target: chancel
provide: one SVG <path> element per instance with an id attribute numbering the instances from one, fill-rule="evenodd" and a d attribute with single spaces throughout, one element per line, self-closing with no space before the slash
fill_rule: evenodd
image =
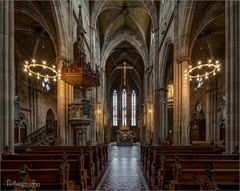
<path id="1" fill-rule="evenodd" d="M 239 157 L 240 99 L 239 36 L 240 0 L 218 0 L 214 1 L 198 0 L 58 0 L 28 0 L 24 1 L 0 0 L 0 99 L 0 112 L 1 190 L 171 190 L 239 190 Z"/>

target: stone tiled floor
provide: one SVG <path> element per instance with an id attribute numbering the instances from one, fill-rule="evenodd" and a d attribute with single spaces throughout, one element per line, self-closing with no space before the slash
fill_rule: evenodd
<path id="1" fill-rule="evenodd" d="M 97 190 L 123 190 L 130 191 L 145 190 L 149 190 L 148 185 L 147 185 L 142 172 L 140 168 L 140 149 L 139 145 L 131 146 L 122 146 L 110 145 L 109 148 L 110 163 L 103 176 L 102 179 L 96 189 Z"/>

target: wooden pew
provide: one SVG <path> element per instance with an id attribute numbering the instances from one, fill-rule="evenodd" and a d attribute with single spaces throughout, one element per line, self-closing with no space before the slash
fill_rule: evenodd
<path id="1" fill-rule="evenodd" d="M 150 178 L 152 175 L 150 170 L 153 162 L 156 161 L 156 155 L 158 155 L 158 153 L 171 153 L 176 154 L 174 153 L 189 154 L 193 154 L 197 153 L 204 154 L 214 154 L 212 153 L 219 154 L 223 152 L 222 148 L 219 148 L 219 149 L 214 146 L 200 146 L 196 147 L 188 146 L 173 146 L 165 145 L 163 146 L 146 146 L 146 150 L 144 151 L 143 151 L 145 155 L 143 159 L 143 165 L 144 171 L 147 177 Z"/>
<path id="2" fill-rule="evenodd" d="M 63 160 L 60 165 L 56 168 L 48 168 L 34 169 L 30 169 L 26 166 L 28 165 L 24 165 L 19 169 L 21 170 L 14 168 L 5 168 L 1 169 L 1 189 L 4 190 L 12 190 L 11 182 L 12 183 L 22 183 L 20 184 L 26 183 L 31 185 L 32 189 L 51 190 L 69 190 L 73 188 L 70 186 L 69 177 L 69 164 L 65 161 L 67 160 Z M 34 180 L 35 181 L 26 182 L 26 179 Z M 10 167 L 8 166 L 2 166 L 5 167 Z M 34 182 L 35 186 L 33 184 Z M 35 188 L 38 187 L 40 188 Z"/>
<path id="3" fill-rule="evenodd" d="M 239 167 L 238 160 L 234 157 L 238 157 L 236 155 L 232 156 L 233 155 L 222 155 L 224 156 L 218 155 L 204 155 L 203 159 L 199 159 L 201 155 L 197 154 L 190 158 L 188 154 L 187 156 L 188 158 L 181 157 L 186 155 L 179 155 L 181 158 L 181 164 L 183 168 L 201 168 L 203 169 L 210 165 L 214 168 L 222 168 L 223 165 L 224 167 L 225 168 L 234 168 L 238 169 Z M 162 157 L 157 161 L 152 164 L 151 171 L 152 176 L 150 177 L 150 181 L 153 188 L 156 188 L 163 189 L 163 186 L 173 179 L 173 166 L 175 162 L 175 158 L 174 160 L 171 154 L 171 158 L 167 158 L 170 156 L 168 155 L 164 155 L 164 157 Z M 209 156 L 209 158 L 206 157 Z"/>
<path id="4" fill-rule="evenodd" d="M 175 163 L 173 167 L 173 180 L 169 182 L 169 188 L 175 189 L 186 190 L 191 190 L 202 189 L 206 182 L 206 169 L 213 169 L 212 171 L 214 179 L 219 188 L 223 189 L 227 188 L 228 190 L 235 189 L 239 186 L 239 161 L 237 160 L 200 160 L 181 160 L 178 158 Z"/>
<path id="5" fill-rule="evenodd" d="M 80 164 L 80 158 L 79 160 L 80 154 L 70 154 L 66 155 L 66 153 L 61 154 L 57 154 L 51 153 L 46 154 L 41 153 L 43 154 L 21 154 L 7 155 L 3 155 L 3 159 L 8 161 L 13 160 L 25 161 L 29 160 L 34 161 L 34 160 L 41 161 L 49 161 L 49 163 L 53 164 L 56 160 L 60 160 L 65 156 L 67 161 L 70 163 L 70 177 L 81 184 L 84 180 L 85 182 L 86 177 L 84 177 L 80 176 L 80 173 L 84 170 L 86 170 L 85 176 L 87 176 L 87 185 L 88 185 L 87 189 L 91 189 L 94 185 L 96 180 L 95 173 L 95 166 L 92 161 L 91 157 L 87 154 L 82 154 L 84 158 L 84 165 Z M 47 164 L 42 164 L 45 165 Z"/>
<path id="6" fill-rule="evenodd" d="M 199 182 L 200 188 L 202 190 L 207 190 L 205 189 L 212 190 L 239 190 L 239 169 L 236 170 L 238 170 L 237 172 L 233 172 L 232 169 L 228 169 L 224 171 L 218 172 L 216 171 L 220 171 L 219 169 L 215 169 L 214 173 L 213 170 L 211 168 L 207 168 L 206 170 L 205 168 L 205 176 L 201 178 L 198 182 Z M 234 171 L 237 169 L 233 169 Z"/>
<path id="7" fill-rule="evenodd" d="M 182 157 L 180 158 L 189 159 L 218 159 L 220 155 L 224 160 L 231 159 L 235 160 L 239 159 L 239 155 L 229 155 L 223 154 L 225 155 L 221 155 L 222 149 L 221 147 L 219 151 L 216 147 L 210 146 L 212 145 L 205 147 L 199 146 L 195 147 L 189 146 L 173 146 L 175 147 L 167 146 L 150 146 L 142 145 L 141 150 L 141 155 L 145 172 L 153 188 L 156 186 L 162 188 L 163 180 L 166 173 L 167 177 L 172 176 L 172 167 L 176 153 L 173 152 L 178 152 L 178 154 Z M 165 167 L 160 167 L 162 166 L 161 161 L 161 155 L 163 152 L 167 159 L 173 159 L 169 161 L 167 161 L 166 160 Z M 161 169 L 160 173 L 159 169 Z"/>
<path id="8" fill-rule="evenodd" d="M 39 153 L 47 155 L 52 154 L 62 154 L 66 153 L 68 156 L 68 158 L 75 158 L 80 156 L 80 154 L 83 154 L 86 162 L 88 162 L 88 165 L 85 165 L 87 169 L 91 170 L 91 172 L 95 175 L 91 175 L 91 177 L 92 177 L 96 176 L 97 178 L 101 175 L 100 164 L 100 160 L 98 156 L 98 149 L 94 148 L 85 149 L 87 148 L 83 149 L 79 150 L 80 149 L 75 150 L 77 149 L 70 150 L 62 149 L 51 150 L 53 149 L 47 150 L 34 150 L 25 152 L 24 154 L 39 154 Z"/>
<path id="9" fill-rule="evenodd" d="M 82 146 L 78 147 L 72 146 L 47 146 L 33 147 L 29 147 L 27 150 L 22 147 L 22 148 L 15 149 L 21 153 L 37 154 L 42 153 L 46 154 L 50 153 L 54 153 L 59 154 L 59 153 L 76 154 L 83 152 L 86 153 L 95 157 L 91 157 L 93 162 L 95 166 L 95 175 L 99 178 L 105 168 L 105 167 L 107 163 L 107 145 L 99 145 L 95 146 Z"/>
<path id="10" fill-rule="evenodd" d="M 203 187 L 204 189 L 204 183 L 200 183 L 199 181 L 203 181 L 203 177 L 207 176 L 206 175 L 205 169 L 182 169 L 179 173 L 178 179 L 172 180 L 174 181 L 170 182 L 169 189 L 172 190 L 202 190 Z M 215 169 L 211 171 L 213 172 L 215 181 L 218 186 L 216 186 L 220 189 L 227 190 L 239 190 L 239 182 L 238 184 L 239 178 L 239 169 Z"/>
<path id="11" fill-rule="evenodd" d="M 8 159 L 17 159 L 22 160 L 27 159 L 31 159 L 35 160 L 36 158 L 44 160 L 44 159 L 48 160 L 48 159 L 52 160 L 61 158 L 64 153 L 68 154 L 67 155 L 68 160 L 71 159 L 77 159 L 81 153 L 82 154 L 84 155 L 84 167 L 87 171 L 88 177 L 88 185 L 91 185 L 90 188 L 94 185 L 97 180 L 101 175 L 102 174 L 107 163 L 107 145 L 99 145 L 95 146 L 83 146 L 79 147 L 65 146 L 50 146 L 30 147 L 26 148 L 22 147 L 14 150 L 25 154 L 21 154 L 21 157 L 17 155 L 11 156 L 3 156 L 3 158 Z"/>

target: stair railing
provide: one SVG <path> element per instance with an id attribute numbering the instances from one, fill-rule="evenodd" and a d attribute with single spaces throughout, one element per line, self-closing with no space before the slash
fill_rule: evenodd
<path id="1" fill-rule="evenodd" d="M 55 134 L 57 131 L 57 121 L 53 121 L 46 124 L 46 125 L 34 132 L 24 138 L 23 143 L 24 141 L 26 145 L 33 145 L 38 142 L 42 140 L 46 137 L 52 134 Z"/>

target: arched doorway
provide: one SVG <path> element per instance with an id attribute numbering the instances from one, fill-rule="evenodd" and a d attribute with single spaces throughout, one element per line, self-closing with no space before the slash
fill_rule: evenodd
<path id="1" fill-rule="evenodd" d="M 192 114 L 191 120 L 190 123 L 190 140 L 191 142 L 196 140 L 198 141 L 202 141 L 206 140 L 206 122 L 205 115 L 202 104 L 199 101 L 195 106 L 195 108 Z"/>
<path id="2" fill-rule="evenodd" d="M 52 109 L 48 109 L 46 116 L 46 124 L 50 123 L 51 122 L 55 121 L 55 117 L 54 113 Z"/>

